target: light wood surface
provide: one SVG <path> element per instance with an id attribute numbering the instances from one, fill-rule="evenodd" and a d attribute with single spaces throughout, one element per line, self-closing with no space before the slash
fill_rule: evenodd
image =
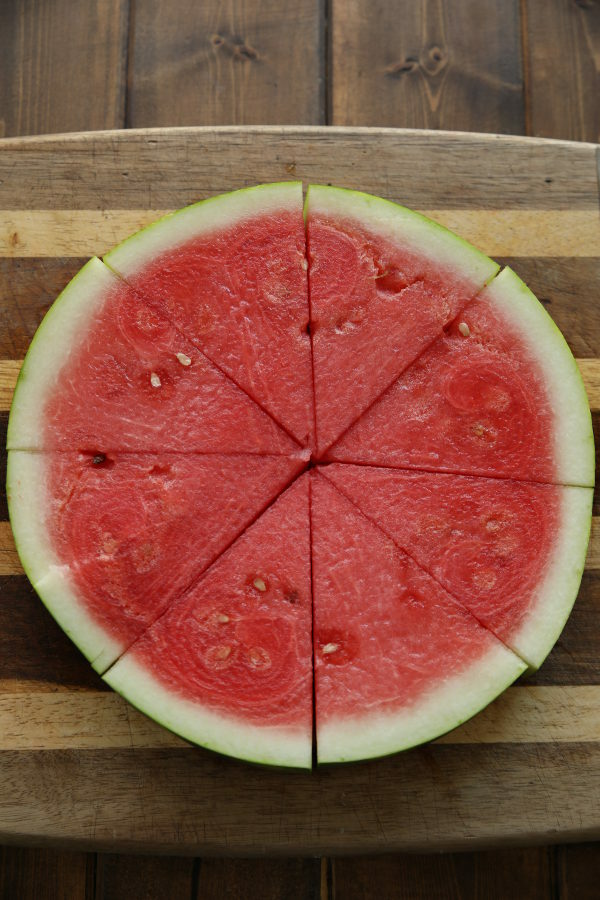
<path id="1" fill-rule="evenodd" d="M 298 774 L 255 768 L 193 748 L 154 725 L 109 692 L 47 614 L 21 572 L 9 533 L 5 498 L 0 500 L 0 836 L 8 842 L 27 840 L 111 849 L 213 854 L 301 854 L 465 847 L 489 843 L 566 840 L 600 835 L 600 578 L 599 519 L 595 519 L 586 572 L 572 618 L 550 658 L 532 680 L 515 687 L 476 719 L 432 745 L 383 760 Z M 360 187 L 429 212 L 520 271 L 560 325 L 577 356 L 596 419 L 600 404 L 600 333 L 596 290 L 600 252 L 596 149 L 593 145 L 384 129 L 185 129 L 7 140 L 0 145 L 0 283 L 3 299 L 0 339 L 0 424 L 5 431 L 11 393 L 27 345 L 49 304 L 90 253 L 103 253 L 112 242 L 160 214 L 213 193 L 261 181 L 294 178 Z"/>

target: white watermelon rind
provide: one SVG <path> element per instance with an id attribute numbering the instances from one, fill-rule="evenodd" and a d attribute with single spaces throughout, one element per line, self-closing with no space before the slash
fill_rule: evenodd
<path id="1" fill-rule="evenodd" d="M 33 450 L 45 448 L 42 412 L 48 397 L 54 390 L 62 369 L 68 363 L 71 350 L 77 347 L 102 307 L 110 289 L 119 281 L 116 275 L 96 257 L 88 261 L 63 290 L 47 312 L 34 337 L 26 355 L 17 380 L 9 418 L 7 434 L 7 450 Z"/>
<path id="2" fill-rule="evenodd" d="M 481 293 L 481 299 L 489 298 L 524 341 L 533 359 L 539 367 L 556 424 L 554 431 L 554 457 L 556 461 L 555 483 L 593 488 L 595 480 L 595 446 L 589 402 L 579 368 L 563 335 L 541 303 L 514 271 L 507 267 Z"/>
<path id="3" fill-rule="evenodd" d="M 394 242 L 398 247 L 413 251 L 450 270 L 455 270 L 457 277 L 470 280 L 473 294 L 477 292 L 495 276 L 500 269 L 499 265 L 468 242 L 443 226 L 423 215 L 389 200 L 354 190 L 322 185 L 308 185 L 304 209 L 305 218 L 309 221 L 312 215 L 330 216 L 339 222 L 354 221 L 359 228 L 367 228 L 375 235 L 385 240 Z"/>
<path id="4" fill-rule="evenodd" d="M 104 262 L 126 280 L 135 276 L 138 272 L 161 256 L 203 235 L 214 234 L 232 227 L 242 221 L 258 214 L 265 215 L 285 210 L 302 210 L 302 182 L 278 182 L 241 189 L 230 193 L 213 196 L 167 215 L 127 238 L 102 257 Z"/>
<path id="5" fill-rule="evenodd" d="M 515 634 L 506 638 L 507 644 L 528 663 L 530 670 L 537 670 L 551 651 L 564 628 L 577 597 L 585 566 L 592 518 L 593 489 L 573 486 L 560 486 L 561 499 L 558 530 L 550 561 L 532 599 L 528 615 Z"/>
<path id="6" fill-rule="evenodd" d="M 8 509 L 16 547 L 24 570 L 34 589 L 52 616 L 98 672 L 104 671 L 125 649 L 122 643 L 114 640 L 110 635 L 86 610 L 68 566 L 63 564 L 57 555 L 48 536 L 44 511 L 46 506 L 45 473 L 47 457 L 44 453 L 26 451 L 9 451 L 7 467 L 7 487 Z"/>
<path id="7" fill-rule="evenodd" d="M 451 731 L 478 713 L 503 692 L 528 669 L 526 664 L 492 636 L 488 635 L 493 643 L 489 650 L 475 663 L 460 674 L 448 678 L 436 689 L 417 699 L 413 707 L 398 712 L 370 713 L 318 722 L 318 680 L 317 685 L 317 762 L 321 764 L 352 762 L 385 756 L 412 748 L 435 739 Z"/>
<path id="8" fill-rule="evenodd" d="M 163 685 L 148 669 L 137 662 L 133 651 L 129 651 L 104 674 L 103 679 L 136 708 L 169 730 L 195 744 L 224 755 L 260 764 L 287 768 L 308 769 L 312 768 L 312 722 L 308 722 L 305 730 L 281 726 L 255 725 L 224 713 L 220 713 L 181 697 Z"/>

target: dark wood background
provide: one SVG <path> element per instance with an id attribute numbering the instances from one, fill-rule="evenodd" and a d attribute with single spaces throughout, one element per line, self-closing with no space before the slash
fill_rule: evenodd
<path id="1" fill-rule="evenodd" d="M 245 0 L 1 0 L 0 5 L 0 136 L 150 126 L 236 124 L 380 125 L 521 134 L 597 142 L 600 137 L 600 2 L 593 0 Z M 122 900 L 242 898 L 319 898 L 323 899 L 390 898 L 469 900 L 473 898 L 579 900 L 600 897 L 600 846 L 591 844 L 425 856 L 319 859 L 189 859 L 82 853 L 29 848 L 0 848 L 0 898 L 8 900 Z"/>

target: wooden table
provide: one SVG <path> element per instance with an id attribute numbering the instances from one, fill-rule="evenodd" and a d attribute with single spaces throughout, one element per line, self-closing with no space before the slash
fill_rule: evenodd
<path id="1" fill-rule="evenodd" d="M 532 684 L 513 691 L 459 736 L 398 758 L 305 777 L 264 772 L 161 741 L 160 732 L 126 717 L 120 745 L 96 746 L 103 722 L 123 715 L 44 613 L 18 573 L 5 526 L 0 526 L 4 583 L 0 655 L 0 687 L 11 721 L 16 721 L 16 684 L 27 684 L 20 729 L 1 729 L 0 824 L 10 842 L 53 840 L 58 833 L 93 848 L 202 852 L 203 859 L 140 859 L 101 853 L 4 850 L 0 858 L 0 896 L 47 897 L 221 896 L 345 897 L 595 896 L 599 863 L 594 845 L 424 857 L 221 861 L 205 858 L 210 853 L 290 854 L 474 846 L 476 842 L 564 841 L 598 836 L 599 816 L 597 583 L 598 554 L 595 541 L 578 607 L 559 646 Z M 14 4 L 0 9 L 0 35 L 4 35 L 0 107 L 7 134 L 145 125 L 285 123 L 402 125 L 513 132 L 598 140 L 596 54 L 600 29 L 597 5 L 532 2 L 502 3 L 398 4 L 298 2 L 291 11 L 282 4 L 118 2 L 79 4 L 58 0 L 50 5 Z M 548 152 L 500 138 L 483 155 L 481 140 L 432 135 L 273 132 L 259 135 L 214 134 L 115 136 L 5 146 L 0 161 L 1 224 L 4 333 L 1 405 L 6 406 L 16 367 L 42 311 L 86 254 L 103 249 L 157 212 L 241 183 L 291 176 L 357 185 L 427 209 L 515 267 L 547 303 L 581 360 L 594 408 L 598 405 L 598 208 L 595 148 L 556 145 Z M 55 749 L 37 751 L 52 702 L 57 729 Z M 91 732 L 64 729 L 91 702 L 97 718 Z M 132 743 L 140 741 L 140 766 L 131 774 Z M 70 821 L 58 799 L 69 796 Z M 169 178 L 150 177 L 167 166 Z"/>

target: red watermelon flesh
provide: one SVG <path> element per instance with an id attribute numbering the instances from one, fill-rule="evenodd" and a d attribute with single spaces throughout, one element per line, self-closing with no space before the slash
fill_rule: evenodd
<path id="1" fill-rule="evenodd" d="M 20 468 L 20 488 L 23 502 L 28 500 L 38 511 L 38 529 L 51 543 L 37 547 L 36 555 L 30 562 L 25 549 L 32 532 L 18 536 L 23 550 L 24 563 L 36 588 L 56 582 L 56 594 L 62 582 L 64 606 L 69 596 L 93 622 L 98 637 L 82 650 L 104 668 L 151 624 L 188 587 L 264 509 L 305 465 L 303 458 L 245 455 L 122 454 L 100 455 L 58 452 L 12 455 L 12 475 Z M 69 625 L 69 610 L 55 611 L 60 623 Z"/>
<path id="2" fill-rule="evenodd" d="M 558 355 L 542 333 L 536 343 L 536 332 L 524 328 L 526 321 L 511 321 L 504 306 L 497 301 L 495 283 L 471 302 L 445 331 L 326 454 L 329 460 L 503 477 L 551 483 L 593 484 L 593 464 L 579 463 L 580 447 L 585 444 L 583 431 L 591 432 L 586 400 L 584 416 L 587 421 L 569 433 L 568 411 L 559 409 L 559 389 L 554 391 L 544 365 L 552 366 Z M 546 322 L 551 322 L 535 298 L 530 293 L 525 308 L 536 306 Z M 499 286 L 509 274 L 508 270 L 498 278 Z M 576 404 L 571 392 L 571 415 Z M 576 365 L 567 351 L 573 370 Z M 566 435 L 569 447 L 562 447 Z"/>
<path id="3" fill-rule="evenodd" d="M 296 765 L 310 765 L 312 746 L 312 680 L 310 544 L 308 476 L 303 475 L 228 549 L 191 590 L 174 604 L 105 675 L 107 681 L 142 710 L 151 699 L 153 715 L 178 733 L 213 749 L 255 759 L 279 753 L 279 757 L 261 760 Z M 255 747 L 257 739 L 262 741 L 258 752 Z M 275 737 L 270 747 L 269 736 Z"/>
<path id="4" fill-rule="evenodd" d="M 347 760 L 392 752 L 440 735 L 489 702 L 524 670 L 524 664 L 486 629 L 327 480 L 317 473 L 312 486 L 313 581 L 317 748 L 320 762 Z"/>
<path id="5" fill-rule="evenodd" d="M 359 466 L 333 464 L 322 470 L 330 481 L 463 605 L 486 627 L 534 667 L 539 666 L 559 635 L 576 596 L 583 567 L 592 493 L 590 489 L 443 474 L 419 473 Z"/>
<path id="6" fill-rule="evenodd" d="M 58 349 L 54 369 L 38 389 L 36 415 L 24 422 L 11 415 L 9 448 L 75 449 L 104 451 L 253 452 L 289 453 L 298 449 L 294 441 L 255 403 L 179 333 L 169 321 L 140 301 L 135 293 L 98 260 L 93 260 L 80 275 L 90 276 L 82 291 L 75 279 L 61 297 L 51 315 L 59 319 L 62 308 L 71 318 L 78 313 L 85 320 L 86 330 L 80 340 Z M 36 362 L 28 356 L 23 377 L 26 381 Z M 31 353 L 35 357 L 35 341 Z"/>
<path id="7" fill-rule="evenodd" d="M 489 267 L 461 270 L 460 256 L 441 258 L 431 255 L 426 241 L 420 247 L 411 245 L 404 222 L 396 229 L 388 226 L 389 236 L 374 231 L 362 222 L 338 210 L 327 212 L 327 193 L 324 200 L 310 200 L 327 190 L 311 188 L 308 195 L 307 242 L 308 247 L 311 320 L 318 455 L 322 454 L 357 419 L 459 312 L 495 271 L 495 265 L 488 260 Z"/>
<path id="8" fill-rule="evenodd" d="M 313 426 L 313 400 L 304 229 L 301 185 L 287 185 L 281 199 L 281 208 L 262 210 L 258 206 L 252 216 L 228 223 L 225 228 L 203 229 L 200 234 L 175 245 L 179 212 L 169 220 L 165 229 L 165 245 L 153 245 L 153 255 L 140 266 L 139 245 L 141 236 L 134 236 L 131 257 L 126 243 L 106 256 L 106 261 L 125 277 L 138 293 L 164 313 L 184 334 L 303 445 L 311 445 Z M 224 198 L 223 202 L 236 203 L 234 194 Z M 221 198 L 209 201 L 212 209 Z"/>

